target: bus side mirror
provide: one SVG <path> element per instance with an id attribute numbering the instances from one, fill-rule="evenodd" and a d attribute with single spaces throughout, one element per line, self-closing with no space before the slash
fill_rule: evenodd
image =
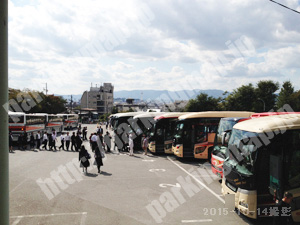
<path id="1" fill-rule="evenodd" d="M 223 147 L 226 143 L 227 146 L 231 132 L 231 130 L 227 130 L 223 132 L 222 135 L 222 145 Z"/>

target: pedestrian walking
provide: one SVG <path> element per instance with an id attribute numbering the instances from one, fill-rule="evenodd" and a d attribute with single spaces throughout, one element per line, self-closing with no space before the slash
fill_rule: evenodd
<path id="1" fill-rule="evenodd" d="M 93 133 L 91 137 L 91 147 L 93 152 L 94 152 L 97 146 L 97 137 L 96 133 Z"/>
<path id="2" fill-rule="evenodd" d="M 143 151 L 144 149 L 144 154 L 147 155 L 148 141 L 149 140 L 148 137 L 145 136 L 145 134 L 143 134 L 144 138 L 141 140 L 143 140 L 142 145 Z"/>
<path id="3" fill-rule="evenodd" d="M 110 135 L 108 131 L 107 131 L 104 137 L 104 141 L 107 149 L 106 148 L 107 152 L 109 152 L 111 151 L 111 141 L 112 137 Z"/>
<path id="4" fill-rule="evenodd" d="M 52 141 L 53 143 L 52 135 L 50 132 L 48 135 L 48 144 L 49 150 L 52 150 L 52 145 L 53 147 Z"/>
<path id="5" fill-rule="evenodd" d="M 51 137 L 52 135 L 52 140 L 51 149 L 52 151 L 54 147 L 55 152 L 57 150 L 56 147 L 56 133 L 57 132 L 53 131 Z"/>
<path id="6" fill-rule="evenodd" d="M 76 136 L 76 147 L 77 145 L 76 151 L 80 151 L 82 143 L 82 138 L 80 134 L 80 132 L 78 132 Z"/>
<path id="7" fill-rule="evenodd" d="M 45 148 L 43 149 L 47 150 L 48 136 L 47 132 L 46 131 L 43 135 L 43 139 L 42 142 L 43 144 L 42 149 Z"/>
<path id="8" fill-rule="evenodd" d="M 69 150 L 69 149 L 71 138 L 69 134 L 69 133 L 68 131 L 65 137 L 66 149 L 68 152 Z"/>
<path id="9" fill-rule="evenodd" d="M 36 135 L 36 141 L 37 149 L 40 149 L 41 142 L 41 138 L 40 131 L 38 131 Z"/>
<path id="10" fill-rule="evenodd" d="M 87 140 L 87 127 L 84 127 L 82 133 L 83 135 L 83 139 L 84 141 Z"/>
<path id="11" fill-rule="evenodd" d="M 129 140 L 128 145 L 129 143 L 130 154 L 128 155 L 133 156 L 134 156 L 133 153 L 134 142 L 133 141 L 132 134 L 129 135 Z"/>
<path id="12" fill-rule="evenodd" d="M 60 151 L 61 147 L 64 151 L 65 149 L 64 148 L 65 136 L 63 132 L 60 137 L 61 143 L 61 144 L 59 148 Z"/>
<path id="13" fill-rule="evenodd" d="M 71 150 L 74 151 L 73 147 L 74 149 L 75 147 L 75 152 L 77 150 L 76 141 L 76 139 L 75 132 L 73 132 L 71 138 Z"/>
<path id="14" fill-rule="evenodd" d="M 97 145 L 101 151 L 102 150 L 104 149 L 104 148 L 103 144 L 104 146 L 103 137 L 101 133 L 99 133 L 97 137 Z"/>
<path id="15" fill-rule="evenodd" d="M 30 149 L 34 149 L 35 145 L 35 142 L 34 135 L 35 134 L 31 133 L 30 138 Z"/>
<path id="16" fill-rule="evenodd" d="M 97 165 L 99 175 L 101 173 L 100 168 L 102 165 L 103 167 L 102 156 L 101 152 L 100 150 L 98 146 L 97 146 L 95 150 L 95 156 L 94 154 L 95 161 Z"/>
<path id="17" fill-rule="evenodd" d="M 91 166 L 90 165 L 89 159 L 92 157 L 90 155 L 85 148 L 85 146 L 81 146 L 81 148 L 79 152 L 79 156 L 80 166 L 81 167 L 83 168 L 83 172 L 84 172 L 84 167 L 86 170 L 86 174 L 87 172 L 87 167 Z"/>
<path id="18" fill-rule="evenodd" d="M 13 137 L 11 132 L 9 132 L 9 152 L 13 153 Z"/>

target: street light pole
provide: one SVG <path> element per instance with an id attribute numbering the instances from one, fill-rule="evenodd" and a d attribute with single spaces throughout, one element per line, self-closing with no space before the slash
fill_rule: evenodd
<path id="1" fill-rule="evenodd" d="M 7 109 L 3 107 L 8 101 L 8 1 L 4 0 L 0 2 L 0 135 L 0 157 L 1 161 L 0 166 L 0 183 L 1 187 L 0 202 L 0 225 L 9 225 L 9 163 L 8 157 L 9 153 L 8 138 L 8 116 Z"/>
<path id="2" fill-rule="evenodd" d="M 257 99 L 260 101 L 262 101 L 263 105 L 263 112 L 265 112 L 265 101 L 263 99 L 259 98 Z"/>

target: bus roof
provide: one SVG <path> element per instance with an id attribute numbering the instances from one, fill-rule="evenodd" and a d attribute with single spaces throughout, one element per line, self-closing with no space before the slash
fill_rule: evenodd
<path id="1" fill-rule="evenodd" d="M 160 115 L 164 114 L 166 112 L 145 112 L 141 114 L 139 114 L 133 117 L 133 119 L 144 118 L 151 118 L 151 117 L 153 118 Z"/>
<path id="2" fill-rule="evenodd" d="M 144 113 L 146 112 L 127 112 L 125 113 L 117 113 L 113 115 L 115 119 L 116 118 L 127 117 L 132 117 L 139 114 Z"/>
<path id="3" fill-rule="evenodd" d="M 268 116 L 254 119 L 241 122 L 242 123 L 238 123 L 232 128 L 236 129 L 243 130 L 251 132 L 260 133 L 278 130 L 285 130 L 300 129 L 300 114 L 286 114 L 284 115 L 280 115 Z"/>
<path id="4" fill-rule="evenodd" d="M 289 114 L 300 114 L 300 112 L 264 112 L 260 113 L 255 113 L 251 115 L 252 118 L 256 118 L 268 116 L 280 115 Z"/>
<path id="5" fill-rule="evenodd" d="M 8 114 L 11 115 L 25 115 L 25 113 L 23 112 L 15 112 L 9 111 Z"/>
<path id="6" fill-rule="evenodd" d="M 155 120 L 159 120 L 169 118 L 177 118 L 183 115 L 190 113 L 191 112 L 167 112 L 169 113 L 165 113 L 161 115 L 159 115 L 154 118 Z"/>
<path id="7" fill-rule="evenodd" d="M 179 117 L 178 119 L 181 120 L 199 118 L 214 118 L 233 117 L 249 117 L 255 112 L 241 111 L 208 111 L 204 112 L 200 112 L 190 113 Z"/>

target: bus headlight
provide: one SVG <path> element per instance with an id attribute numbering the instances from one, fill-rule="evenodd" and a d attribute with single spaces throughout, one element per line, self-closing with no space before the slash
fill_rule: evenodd
<path id="1" fill-rule="evenodd" d="M 240 205 L 248 209 L 248 204 L 244 202 L 240 201 L 239 200 L 239 205 Z"/>

